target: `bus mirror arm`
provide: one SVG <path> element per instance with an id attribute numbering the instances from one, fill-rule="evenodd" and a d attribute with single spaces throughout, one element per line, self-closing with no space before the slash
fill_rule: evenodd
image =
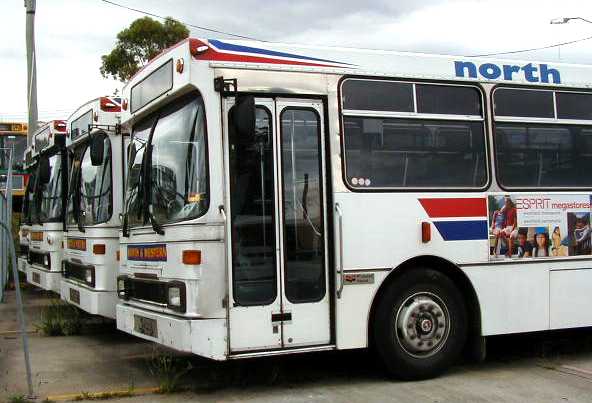
<path id="1" fill-rule="evenodd" d="M 338 300 L 341 296 L 343 291 L 344 283 L 344 279 L 343 254 L 343 230 L 342 219 L 343 215 L 341 207 L 339 203 L 335 203 L 335 211 L 337 214 L 338 220 L 339 242 L 339 265 L 338 272 L 340 275 L 340 283 L 336 293 Z"/>
<path id="2" fill-rule="evenodd" d="M 129 238 L 128 218 L 128 216 L 127 211 L 123 216 L 122 225 L 122 236 L 128 238 Z"/>
<path id="3" fill-rule="evenodd" d="M 224 222 L 228 221 L 227 220 L 227 218 L 224 207 L 223 205 L 219 205 L 218 208 L 219 212 L 222 216 Z"/>

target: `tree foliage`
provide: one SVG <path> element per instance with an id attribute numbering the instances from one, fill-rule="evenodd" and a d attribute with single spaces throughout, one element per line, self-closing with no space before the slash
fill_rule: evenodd
<path id="1" fill-rule="evenodd" d="M 162 23 L 149 17 L 143 17 L 132 22 L 129 27 L 119 32 L 117 36 L 117 43 L 110 53 L 102 56 L 101 75 L 106 78 L 111 77 L 126 82 L 145 64 L 163 50 L 188 37 L 190 32 L 185 25 L 169 17 Z"/>

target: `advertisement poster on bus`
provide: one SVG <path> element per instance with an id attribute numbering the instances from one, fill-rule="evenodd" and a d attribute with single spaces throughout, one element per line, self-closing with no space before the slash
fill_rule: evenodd
<path id="1" fill-rule="evenodd" d="M 490 195 L 488 200 L 489 226 L 489 238 L 490 260 L 502 259 L 544 258 L 592 255 L 590 222 L 591 214 L 591 195 Z"/>

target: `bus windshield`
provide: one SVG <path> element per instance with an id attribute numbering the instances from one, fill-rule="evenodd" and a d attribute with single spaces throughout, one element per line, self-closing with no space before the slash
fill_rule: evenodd
<path id="1" fill-rule="evenodd" d="M 33 214 L 37 211 L 34 207 L 34 192 L 36 176 L 35 175 L 35 166 L 32 170 L 33 173 L 30 175 L 23 199 L 22 212 L 22 222 L 26 223 L 27 225 L 31 225 L 33 222 Z"/>
<path id="2" fill-rule="evenodd" d="M 12 159 L 12 166 L 13 170 L 19 171 L 23 171 L 23 166 L 25 149 L 27 144 L 27 139 L 26 135 L 2 135 L 0 138 L 0 148 L 7 148 L 13 150 Z M 2 158 L 0 161 L 0 170 L 8 170 L 8 158 Z"/>
<path id="3" fill-rule="evenodd" d="M 67 219 L 69 224 L 94 225 L 104 223 L 110 219 L 112 212 L 112 171 L 111 144 L 108 136 L 103 135 L 104 158 L 101 164 L 97 166 L 92 165 L 90 153 L 90 148 L 85 145 L 76 149 L 72 163 L 69 194 L 68 198 Z M 75 209 L 75 203 L 79 207 Z"/>
<path id="4" fill-rule="evenodd" d="M 205 111 L 201 97 L 195 93 L 191 93 L 163 108 L 157 117 L 153 117 L 137 126 L 133 134 L 129 159 L 130 163 L 126 202 L 129 225 L 145 225 L 150 216 L 159 224 L 173 223 L 197 218 L 206 212 L 209 203 L 208 190 Z M 142 197 L 144 191 L 148 191 L 148 198 Z M 148 202 L 151 209 L 146 209 L 144 203 Z M 143 214 L 147 210 L 152 211 L 148 214 Z M 150 147 L 145 147 L 148 141 Z"/>
<path id="5" fill-rule="evenodd" d="M 76 191 L 80 188 L 76 185 L 79 184 L 78 178 L 80 173 L 80 167 L 82 154 L 84 153 L 85 147 L 84 143 L 74 148 L 71 161 L 70 172 L 67 203 L 66 220 L 68 224 L 74 225 L 78 224 L 79 210 L 74 208 L 75 204 L 79 205 L 78 201 L 78 192 Z"/>
<path id="6" fill-rule="evenodd" d="M 111 150 L 110 140 L 107 136 L 103 136 L 103 160 L 101 164 L 97 166 L 92 166 L 89 146 L 86 150 L 80 164 L 80 174 L 79 178 L 80 194 L 80 209 L 83 219 L 83 224 L 88 225 L 94 225 L 108 221 L 111 217 L 112 205 Z"/>
<path id="7" fill-rule="evenodd" d="M 49 183 L 43 184 L 37 187 L 37 193 L 40 200 L 39 221 L 44 222 L 52 222 L 61 221 L 62 217 L 62 156 L 61 152 L 49 157 L 50 173 Z"/>

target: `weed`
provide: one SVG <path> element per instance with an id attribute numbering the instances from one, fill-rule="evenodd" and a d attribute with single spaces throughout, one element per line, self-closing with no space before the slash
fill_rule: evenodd
<path id="1" fill-rule="evenodd" d="M 9 403 L 26 403 L 27 401 L 26 397 L 23 395 L 13 395 L 9 397 L 7 401 Z"/>
<path id="2" fill-rule="evenodd" d="M 171 393 L 179 390 L 179 382 L 183 376 L 189 372 L 192 368 L 191 363 L 186 359 L 178 357 L 174 357 L 171 353 L 167 352 L 159 351 L 156 348 L 148 361 L 148 366 L 152 375 L 158 377 L 159 387 L 160 393 Z"/>
<path id="3" fill-rule="evenodd" d="M 42 309 L 40 322 L 36 326 L 40 332 L 47 336 L 66 336 L 79 334 L 81 330 L 81 323 L 80 312 L 77 308 L 58 299 L 53 299 L 49 305 Z"/>
<path id="4" fill-rule="evenodd" d="M 135 391 L 135 384 L 134 379 L 130 377 L 129 379 L 128 386 L 128 393 L 132 396 Z"/>
<path id="5" fill-rule="evenodd" d="M 97 400 L 105 400 L 112 399 L 116 398 L 129 397 L 133 396 L 133 393 L 129 391 L 118 391 L 114 392 L 99 392 L 95 393 L 87 392 L 82 392 L 72 400 L 77 401 L 90 400 L 88 401 Z"/>

